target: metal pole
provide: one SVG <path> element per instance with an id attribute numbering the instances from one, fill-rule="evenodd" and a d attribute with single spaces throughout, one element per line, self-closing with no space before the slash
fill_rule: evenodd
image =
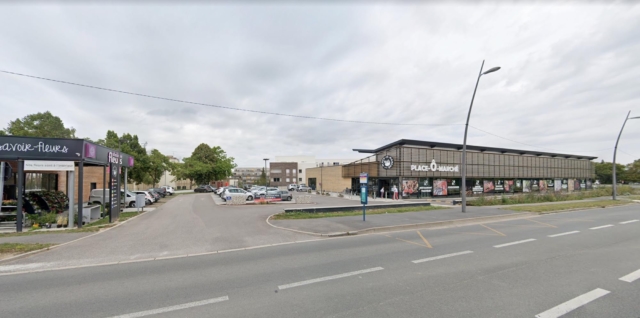
<path id="1" fill-rule="evenodd" d="M 68 217 L 68 227 L 73 229 L 75 212 L 74 209 L 74 199 L 75 191 L 74 187 L 75 183 L 75 171 L 69 171 L 68 174 L 68 181 L 67 188 L 69 204 Z"/>
<path id="2" fill-rule="evenodd" d="M 23 224 L 23 199 L 24 177 L 24 160 L 18 160 L 17 165 L 18 163 L 17 190 L 17 200 L 16 223 L 16 232 L 22 232 Z"/>
<path id="3" fill-rule="evenodd" d="M 616 169 L 616 157 L 618 144 L 622 133 L 630 114 L 630 110 L 627 115 L 617 138 L 616 143 L 614 148 L 613 161 L 613 169 L 612 182 L 613 180 L 612 189 L 612 200 L 616 200 L 617 194 L 617 190 Z"/>
<path id="4" fill-rule="evenodd" d="M 128 206 L 126 206 L 127 190 L 127 174 L 128 170 L 127 167 L 124 167 L 124 192 L 125 208 Z M 166 186 L 166 183 L 165 184 Z"/>
<path id="5" fill-rule="evenodd" d="M 105 166 L 103 166 L 103 173 L 102 200 L 102 206 L 103 212 L 107 213 L 106 212 L 107 210 L 107 206 L 105 198 L 106 196 L 106 190 L 107 186 L 106 181 L 106 171 L 107 167 Z"/>
<path id="6" fill-rule="evenodd" d="M 3 195 L 4 185 L 4 178 L 5 162 L 1 162 L 0 165 L 0 209 L 2 206 Z"/>
<path id="7" fill-rule="evenodd" d="M 80 228 L 82 227 L 83 217 L 83 165 L 83 161 L 81 160 L 78 165 L 78 201 L 77 199 L 78 205 L 78 212 L 77 227 Z"/>
<path id="8" fill-rule="evenodd" d="M 462 183 L 461 199 L 462 213 L 466 212 L 466 145 L 468 129 L 469 122 L 473 103 L 479 82 L 483 70 L 484 60 L 483 60 L 473 94 L 466 121 L 465 128 L 463 143 L 462 162 L 461 161 L 462 169 L 461 173 Z"/>

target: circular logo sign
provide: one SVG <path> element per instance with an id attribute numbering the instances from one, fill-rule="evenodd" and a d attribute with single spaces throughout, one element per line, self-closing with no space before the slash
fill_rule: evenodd
<path id="1" fill-rule="evenodd" d="M 387 155 L 383 157 L 381 163 L 382 168 L 387 169 L 387 170 L 393 167 L 394 161 L 392 157 L 388 155 Z"/>

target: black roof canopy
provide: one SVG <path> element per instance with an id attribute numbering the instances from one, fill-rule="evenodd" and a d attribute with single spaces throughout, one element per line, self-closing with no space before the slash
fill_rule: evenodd
<path id="1" fill-rule="evenodd" d="M 593 160 L 598 157 L 589 156 L 566 154 L 544 152 L 528 150 L 522 150 L 503 148 L 490 147 L 467 145 L 467 150 L 471 151 L 486 152 L 484 151 L 506 154 L 530 155 L 539 156 L 584 159 Z M 375 149 L 352 149 L 355 151 L 362 153 L 377 153 L 396 146 L 415 146 L 424 147 L 445 149 L 462 150 L 463 145 L 457 144 L 436 142 L 406 139 L 402 139 Z"/>
<path id="2" fill-rule="evenodd" d="M 103 165 L 109 164 L 110 158 L 110 154 L 116 156 L 122 166 L 127 167 L 132 167 L 134 163 L 134 158 L 128 154 L 112 149 L 81 139 L 51 138 L 37 137 L 8 136 L 0 136 L 0 161 L 27 160 L 48 160 L 71 161 L 82 161 L 88 164 Z"/>

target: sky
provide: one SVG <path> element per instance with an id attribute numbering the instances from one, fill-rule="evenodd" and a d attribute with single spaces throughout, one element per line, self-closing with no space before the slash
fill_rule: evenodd
<path id="1" fill-rule="evenodd" d="M 640 5 L 629 2 L 533 2 L 527 5 L 510 2 L 407 2 L 396 5 L 382 2 L 315 2 L 299 5 L 293 2 L 190 2 L 179 6 L 166 2 L 142 2 L 137 5 L 115 2 L 46 4 L 39 2 L 0 2 L 0 70 L 159 97 L 246 110 L 297 116 L 282 116 L 169 101 L 64 84 L 0 72 L 0 129 L 14 119 L 49 110 L 76 130 L 77 137 L 95 140 L 105 137 L 107 130 L 134 134 L 151 149 L 180 158 L 189 156 L 199 143 L 222 147 L 242 167 L 262 167 L 264 158 L 289 155 L 314 155 L 318 158 L 360 159 L 367 156 L 352 149 L 374 149 L 402 138 L 461 144 L 469 105 L 483 60 L 485 70 L 498 65 L 501 70 L 480 77 L 469 126 L 468 144 L 475 145 L 594 156 L 599 160 L 612 161 L 614 144 L 627 113 L 640 117 Z M 640 120 L 629 120 L 620 141 L 617 161 L 626 164 L 640 158 Z"/>

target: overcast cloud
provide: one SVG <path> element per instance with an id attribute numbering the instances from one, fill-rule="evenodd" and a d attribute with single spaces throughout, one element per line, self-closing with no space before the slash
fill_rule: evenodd
<path id="1" fill-rule="evenodd" d="M 0 5 L 0 70 L 8 71 L 145 94 L 245 109 L 349 120 L 417 124 L 459 124 L 447 126 L 406 126 L 357 124 L 256 114 L 113 93 L 0 73 L 0 128 L 19 117 L 48 110 L 76 129 L 78 137 L 104 138 L 107 130 L 138 135 L 140 140 L 166 154 L 185 157 L 200 143 L 220 146 L 242 166 L 263 166 L 262 158 L 284 155 L 315 155 L 319 158 L 363 158 L 353 148 L 375 148 L 402 138 L 461 143 L 468 106 L 482 59 L 486 60 L 485 69 L 501 65 L 501 70 L 481 78 L 470 124 L 504 139 L 470 128 L 468 144 L 597 156 L 611 162 L 614 143 L 627 111 L 640 117 L 640 6 L 631 4 L 581 4 L 573 1 L 562 5 L 513 5 L 497 2 L 475 5 L 466 2 L 448 5 L 434 3 L 325 5 L 319 2 L 298 6 L 286 2 L 269 5 L 223 3 L 212 5 L 198 2 L 183 6 L 147 3 L 130 7 L 119 1 L 113 5 Z M 618 161 L 624 164 L 640 158 L 640 120 L 629 121 L 619 145 Z"/>

